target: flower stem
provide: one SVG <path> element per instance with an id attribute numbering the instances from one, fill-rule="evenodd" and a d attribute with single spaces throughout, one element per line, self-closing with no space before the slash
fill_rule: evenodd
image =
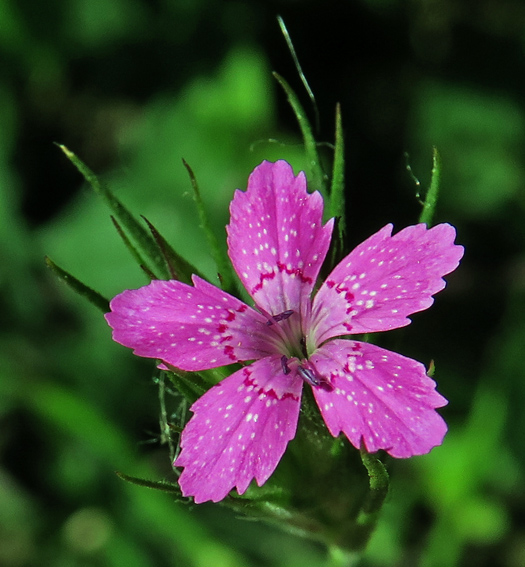
<path id="1" fill-rule="evenodd" d="M 363 504 L 357 519 L 357 523 L 363 530 L 363 548 L 369 540 L 376 525 L 380 512 L 389 489 L 389 475 L 383 463 L 375 456 L 367 452 L 363 443 L 360 451 L 362 461 L 368 472 L 369 478 L 369 492 Z"/>

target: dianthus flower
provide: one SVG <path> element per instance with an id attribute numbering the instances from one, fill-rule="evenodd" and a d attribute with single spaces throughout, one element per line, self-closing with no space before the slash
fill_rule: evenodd
<path id="1" fill-rule="evenodd" d="M 230 207 L 231 219 L 227 228 L 229 256 L 239 277 L 254 302 L 254 308 L 194 275 L 192 286 L 176 281 L 155 281 L 137 290 L 127 290 L 114 298 L 106 318 L 113 330 L 113 340 L 133 349 L 138 356 L 160 359 L 163 368 L 174 367 L 188 371 L 199 371 L 238 362 L 252 361 L 210 389 L 190 407 L 193 414 L 181 436 L 182 451 L 173 464 L 184 468 L 179 481 L 183 493 L 198 502 L 222 500 L 235 486 L 242 495 L 254 477 L 260 486 L 269 478 L 296 432 L 303 386 L 311 387 L 320 412 L 331 435 L 338 436 L 342 431 L 355 447 L 364 446 L 369 453 L 383 449 L 393 456 L 402 458 L 426 453 L 441 443 L 448 427 L 435 409 L 446 404 L 422 363 L 368 343 L 348 339 L 348 335 L 391 330 L 411 323 L 407 316 L 427 308 L 434 302 L 432 296 L 446 286 L 442 277 L 456 269 L 464 249 L 454 243 L 456 229 L 445 223 L 429 229 L 423 224 L 408 227 L 392 236 L 392 225 L 387 225 L 358 246 L 337 265 L 311 299 L 312 292 L 330 244 L 334 219 L 322 226 L 323 200 L 319 192 L 307 193 L 305 174 L 294 175 L 291 166 L 284 161 L 262 163 L 250 175 L 247 192 L 236 191 Z"/>

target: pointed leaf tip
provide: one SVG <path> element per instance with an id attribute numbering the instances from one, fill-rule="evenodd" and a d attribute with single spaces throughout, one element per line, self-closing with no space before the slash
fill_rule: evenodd
<path id="1" fill-rule="evenodd" d="M 89 301 L 97 307 L 104 313 L 110 312 L 109 301 L 96 291 L 84 284 L 79 280 L 53 262 L 47 255 L 44 259 L 48 268 L 50 268 L 56 276 L 69 286 L 74 291 L 80 295 L 84 296 Z"/>
<path id="2" fill-rule="evenodd" d="M 183 159 L 181 160 L 188 173 L 192 187 L 194 200 L 196 204 L 200 222 L 200 226 L 204 233 L 206 239 L 219 276 L 220 285 L 222 289 L 231 293 L 235 293 L 235 284 L 236 278 L 230 261 L 226 252 L 219 244 L 215 234 L 212 229 L 211 225 L 200 191 L 196 177 L 190 165 Z"/>
<path id="3" fill-rule="evenodd" d="M 346 229 L 344 170 L 345 165 L 344 158 L 344 140 L 342 122 L 341 108 L 338 102 L 336 108 L 335 139 L 334 155 L 328 212 L 328 217 L 335 217 L 337 220 L 334 243 L 332 247 L 332 265 L 334 265 L 341 259 L 340 256 L 344 247 L 344 236 Z"/>
<path id="4" fill-rule="evenodd" d="M 189 501 L 182 496 L 180 488 L 177 484 L 164 481 L 154 481 L 140 478 L 128 475 L 119 471 L 115 471 L 115 474 L 121 479 L 132 484 L 169 493 L 178 496 L 178 501 Z"/>
<path id="5" fill-rule="evenodd" d="M 422 223 L 426 223 L 429 228 L 432 226 L 432 222 L 437 204 L 437 201 L 439 193 L 441 176 L 441 160 L 440 155 L 436 147 L 433 147 L 433 154 L 431 178 L 431 182 L 424 201 L 422 211 L 419 220 Z"/>
<path id="6" fill-rule="evenodd" d="M 192 264 L 186 260 L 178 253 L 174 249 L 155 227 L 145 216 L 141 215 L 142 219 L 146 222 L 161 255 L 165 263 L 165 268 L 171 279 L 175 279 L 188 284 L 192 284 L 192 275 L 197 275 L 203 279 L 203 274 Z"/>
<path id="7" fill-rule="evenodd" d="M 63 145 L 58 144 L 58 146 L 75 166 L 96 193 L 102 197 L 113 212 L 121 227 L 126 230 L 143 252 L 160 271 L 165 271 L 164 261 L 160 254 L 157 246 L 154 240 L 147 231 L 130 212 L 114 195 L 108 187 L 100 181 L 96 175 L 76 155 Z"/>
<path id="8" fill-rule="evenodd" d="M 304 110 L 296 94 L 288 83 L 282 76 L 273 71 L 273 76 L 281 86 L 287 96 L 290 105 L 297 119 L 303 138 L 307 162 L 307 175 L 309 188 L 313 191 L 318 190 L 327 201 L 326 181 L 324 173 L 321 166 L 320 157 L 318 151 L 318 146 L 313 133 L 313 130 Z"/>
<path id="9" fill-rule="evenodd" d="M 291 55 L 298 74 L 309 97 L 315 114 L 316 131 L 319 132 L 320 128 L 320 123 L 319 112 L 313 91 L 310 87 L 301 66 L 288 30 L 282 17 L 279 14 L 277 17 L 278 23 Z"/>
<path id="10" fill-rule="evenodd" d="M 124 230 L 115 217 L 112 214 L 110 217 L 112 222 L 116 229 L 124 244 L 131 254 L 139 266 L 146 275 L 150 280 L 162 279 L 157 275 L 147 266 L 145 261 L 138 249 L 131 241 L 126 234 Z"/>

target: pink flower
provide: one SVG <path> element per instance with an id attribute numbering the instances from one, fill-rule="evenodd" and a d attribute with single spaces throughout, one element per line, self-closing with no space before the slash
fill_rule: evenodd
<path id="1" fill-rule="evenodd" d="M 184 468 L 179 480 L 183 493 L 198 502 L 222 500 L 234 486 L 242 495 L 254 477 L 260 486 L 270 477 L 296 431 L 303 385 L 310 386 L 326 425 L 333 437 L 343 432 L 356 448 L 363 442 L 369 453 L 383 449 L 396 458 L 427 453 L 441 443 L 448 427 L 435 410 L 446 403 L 421 363 L 367 343 L 347 339 L 347 335 L 390 330 L 410 324 L 408 315 L 426 309 L 434 302 L 432 296 L 446 286 L 442 277 L 456 269 L 464 249 L 454 244 L 455 228 L 445 223 L 429 229 L 423 224 L 410 226 L 392 236 L 392 225 L 387 225 L 356 248 L 339 263 L 311 299 L 319 271 L 327 253 L 333 228 L 333 219 L 322 225 L 323 203 L 320 193 L 307 194 L 305 174 L 295 176 L 288 162 L 262 163 L 251 173 L 246 193 L 237 189 L 230 207 L 231 221 L 227 228 L 229 255 L 239 277 L 255 304 L 254 308 L 194 275 L 192 286 L 176 281 L 155 281 L 137 290 L 128 290 L 113 298 L 107 318 L 117 342 L 134 349 L 135 353 L 187 371 L 198 371 L 243 361 L 253 361 L 208 390 L 191 408 L 193 415 L 181 435 L 182 452 L 173 464 Z"/>

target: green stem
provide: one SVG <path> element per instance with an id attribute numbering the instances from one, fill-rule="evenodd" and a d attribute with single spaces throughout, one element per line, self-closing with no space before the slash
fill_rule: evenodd
<path id="1" fill-rule="evenodd" d="M 368 472 L 369 478 L 369 492 L 363 504 L 357 520 L 357 525 L 363 527 L 363 546 L 366 544 L 371 535 L 379 517 L 380 512 L 389 489 L 389 475 L 383 463 L 375 456 L 367 452 L 362 443 L 361 452 L 361 459 Z"/>

